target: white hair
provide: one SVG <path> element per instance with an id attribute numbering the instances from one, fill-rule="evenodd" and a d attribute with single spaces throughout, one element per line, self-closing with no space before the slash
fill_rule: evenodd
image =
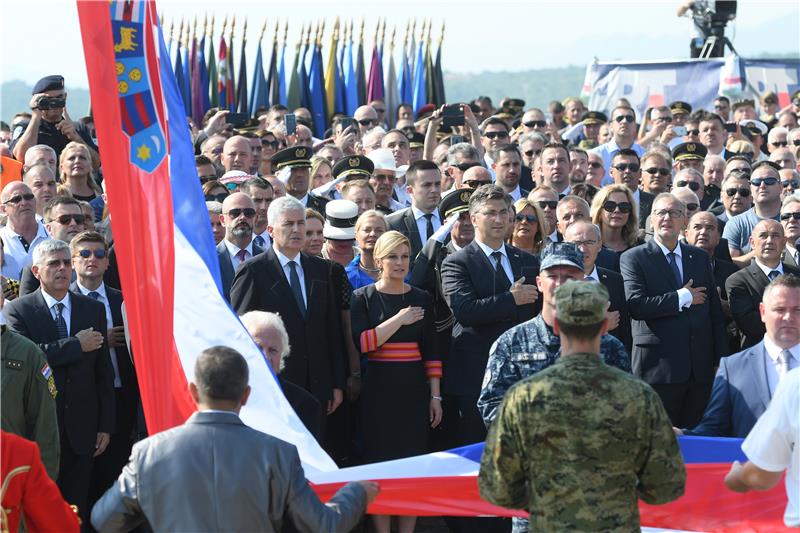
<path id="1" fill-rule="evenodd" d="M 70 254 L 69 245 L 63 241 L 55 239 L 48 239 L 37 245 L 32 254 L 32 263 L 36 265 L 42 265 L 46 257 L 54 253 L 62 251 L 66 251 L 68 255 Z"/>
<path id="2" fill-rule="evenodd" d="M 217 201 L 206 201 L 206 206 L 209 213 L 221 214 L 223 209 L 222 203 Z"/>
<path id="3" fill-rule="evenodd" d="M 768 138 L 768 143 L 774 143 L 778 135 L 786 135 L 788 139 L 789 129 L 785 127 L 776 127 L 769 131 Z"/>
<path id="4" fill-rule="evenodd" d="M 710 154 L 705 157 L 704 164 L 704 168 L 708 166 L 713 163 L 721 163 L 724 167 L 725 163 L 725 159 L 721 156 L 716 154 Z"/>
<path id="5" fill-rule="evenodd" d="M 268 225 L 273 227 L 277 225 L 279 219 L 289 212 L 302 212 L 305 216 L 305 208 L 301 202 L 292 196 L 287 195 L 276 199 L 271 203 L 268 209 Z"/>
<path id="6" fill-rule="evenodd" d="M 686 168 L 676 173 L 673 179 L 673 184 L 675 184 L 679 181 L 686 176 L 690 176 L 697 180 L 702 184 L 704 180 L 703 174 L 697 170 L 693 168 Z"/>
<path id="7" fill-rule="evenodd" d="M 28 149 L 25 153 L 24 162 L 24 166 L 29 166 L 33 163 L 34 155 L 37 152 L 45 151 L 50 153 L 57 162 L 58 158 L 56 153 L 54 149 L 48 145 L 44 144 L 37 144 Z"/>
<path id="8" fill-rule="evenodd" d="M 265 311 L 250 311 L 239 317 L 242 323 L 251 334 L 260 327 L 270 327 L 277 331 L 281 343 L 280 356 L 281 358 L 280 369 L 284 368 L 284 358 L 289 355 L 291 349 L 288 334 L 282 319 L 279 314 Z"/>

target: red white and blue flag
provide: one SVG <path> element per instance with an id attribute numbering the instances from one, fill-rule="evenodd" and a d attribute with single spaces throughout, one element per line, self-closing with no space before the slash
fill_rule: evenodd
<path id="1" fill-rule="evenodd" d="M 196 169 L 182 102 L 157 20 L 155 2 L 78 0 L 78 8 L 93 109 L 104 111 L 94 115 L 108 195 L 135 363 L 148 429 L 152 434 L 183 423 L 195 409 L 187 391 L 196 357 L 204 349 L 222 343 L 243 353 L 250 367 L 251 398 L 240 414 L 247 425 L 297 445 L 307 476 L 325 500 L 344 482 L 360 479 L 380 480 L 382 491 L 369 512 L 385 514 L 432 515 L 520 515 L 480 500 L 476 481 L 482 445 L 475 445 L 439 453 L 339 470 L 306 429 L 285 399 L 266 360 L 222 296 L 218 260 Z M 721 480 L 733 459 L 742 459 L 738 440 L 683 437 L 680 441 L 689 473 L 686 496 L 667 506 L 640 505 L 643 526 L 704 530 L 766 530 L 780 527 L 786 496 L 782 486 L 765 493 L 736 494 L 726 490 Z"/>

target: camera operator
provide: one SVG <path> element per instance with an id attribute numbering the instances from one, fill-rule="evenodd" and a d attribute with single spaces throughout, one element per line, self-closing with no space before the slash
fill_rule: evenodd
<path id="1" fill-rule="evenodd" d="M 34 86 L 30 105 L 32 112 L 30 122 L 26 124 L 21 124 L 14 129 L 11 147 L 15 158 L 20 161 L 24 160 L 25 152 L 33 146 L 40 144 L 48 145 L 54 149 L 57 157 L 69 142 L 73 141 L 88 145 L 91 156 L 93 168 L 98 168 L 100 163 L 98 151 L 86 126 L 78 122 L 73 122 L 70 118 L 66 109 L 66 100 L 67 94 L 64 89 L 64 77 L 57 75 L 53 75 L 40 79 Z"/>

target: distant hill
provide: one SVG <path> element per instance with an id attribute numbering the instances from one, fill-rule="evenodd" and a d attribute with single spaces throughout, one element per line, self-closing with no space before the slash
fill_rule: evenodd
<path id="1" fill-rule="evenodd" d="M 556 99 L 561 100 L 568 96 L 578 96 L 584 78 L 585 67 L 572 66 L 558 69 L 540 69 L 521 72 L 486 72 L 471 74 L 445 72 L 445 89 L 448 102 L 462 102 L 471 100 L 480 95 L 489 96 L 496 105 L 505 96 L 522 98 L 528 107 L 532 106 L 545 107 L 549 101 Z M 0 88 L 0 116 L 7 124 L 15 113 L 28 110 L 32 86 L 18 80 L 4 82 Z M 88 89 L 68 88 L 68 111 L 74 120 L 88 114 L 90 105 Z"/>

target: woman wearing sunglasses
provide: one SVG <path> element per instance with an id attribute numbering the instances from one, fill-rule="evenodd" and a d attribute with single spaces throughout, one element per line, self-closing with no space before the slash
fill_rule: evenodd
<path id="1" fill-rule="evenodd" d="M 628 249 L 643 243 L 639 236 L 638 223 L 635 200 L 628 186 L 615 184 L 607 186 L 600 190 L 594 198 L 591 209 L 592 222 L 600 228 L 604 247 L 620 254 Z"/>
<path id="2" fill-rule="evenodd" d="M 511 245 L 538 256 L 542 248 L 546 238 L 544 216 L 541 210 L 537 204 L 525 198 L 521 198 L 514 203 L 514 212 L 516 213 L 511 236 L 507 241 Z"/>
<path id="3" fill-rule="evenodd" d="M 216 180 L 210 180 L 202 185 L 202 190 L 206 201 L 216 201 L 221 203 L 229 194 L 229 192 L 225 185 Z"/>

